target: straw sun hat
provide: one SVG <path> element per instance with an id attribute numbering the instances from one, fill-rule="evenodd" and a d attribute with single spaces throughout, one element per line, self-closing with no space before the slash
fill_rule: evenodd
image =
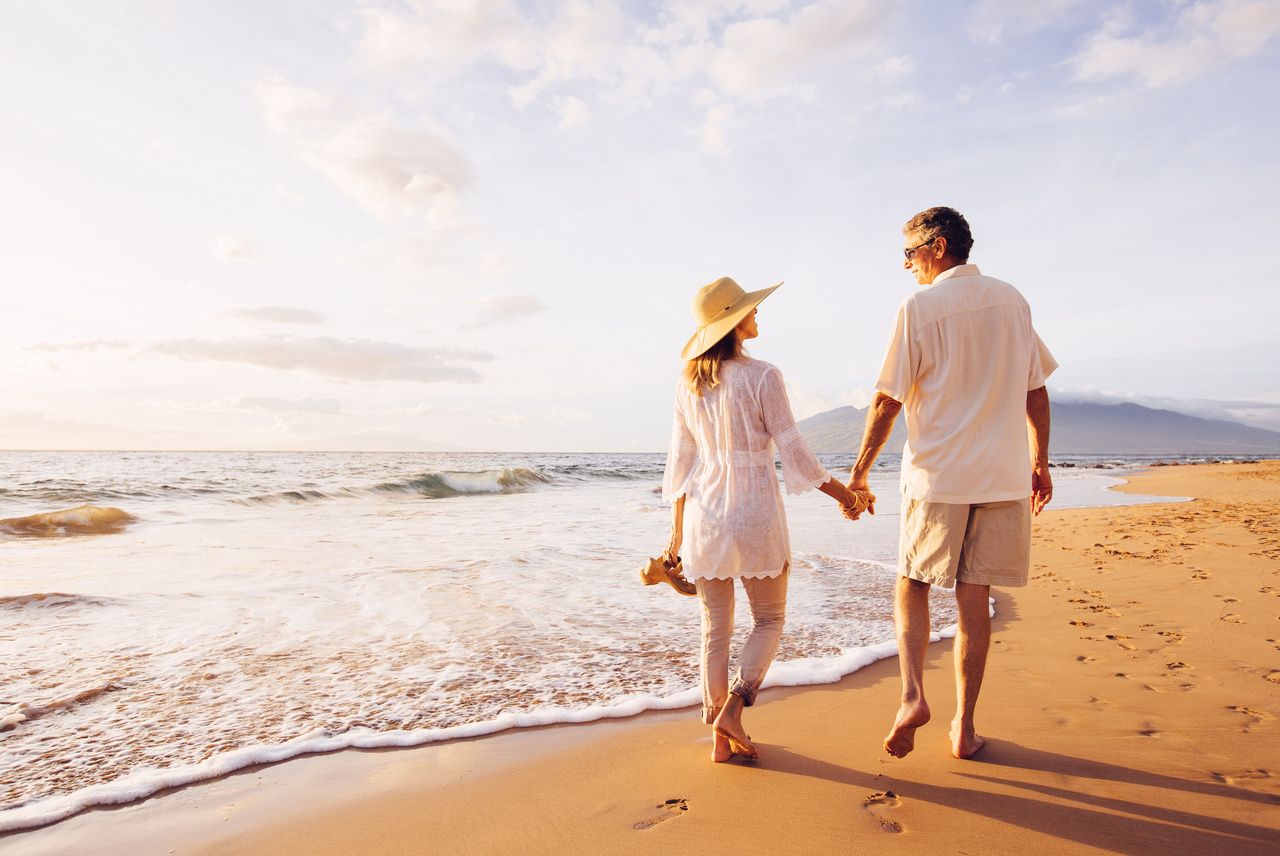
<path id="1" fill-rule="evenodd" d="M 693 303 L 693 314 L 699 326 L 682 351 L 681 359 L 690 360 L 704 353 L 738 325 L 759 303 L 780 286 L 782 282 L 758 291 L 746 292 L 732 278 L 722 277 L 699 289 Z"/>

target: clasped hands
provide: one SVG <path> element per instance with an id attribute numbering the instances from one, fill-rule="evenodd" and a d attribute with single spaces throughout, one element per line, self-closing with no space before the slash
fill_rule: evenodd
<path id="1" fill-rule="evenodd" d="M 857 521 L 863 512 L 873 515 L 876 498 L 865 483 L 859 483 L 852 481 L 845 487 L 851 499 L 847 502 L 841 502 L 840 506 L 843 516 L 852 521 Z"/>

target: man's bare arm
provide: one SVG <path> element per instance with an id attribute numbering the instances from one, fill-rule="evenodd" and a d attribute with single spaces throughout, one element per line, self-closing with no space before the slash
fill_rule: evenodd
<path id="1" fill-rule="evenodd" d="M 1038 515 L 1051 500 L 1053 489 L 1049 466 L 1050 404 L 1046 387 L 1041 387 L 1027 392 L 1026 409 L 1032 460 L 1032 495 L 1031 500 L 1033 512 Z"/>
<path id="2" fill-rule="evenodd" d="M 902 406 L 900 402 L 882 393 L 877 393 L 868 411 L 862 443 L 857 460 L 852 470 L 849 486 L 851 490 L 867 490 L 869 472 L 892 432 L 894 423 Z"/>

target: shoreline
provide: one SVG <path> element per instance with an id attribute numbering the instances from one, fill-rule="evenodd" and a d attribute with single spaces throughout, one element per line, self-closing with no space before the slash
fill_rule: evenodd
<path id="1" fill-rule="evenodd" d="M 780 773 L 815 800 L 834 788 L 849 805 L 839 809 L 797 805 L 794 814 L 819 822 L 809 839 L 816 848 L 873 834 L 867 841 L 921 844 L 926 814 L 981 814 L 949 779 L 1015 771 L 1040 780 L 1000 785 L 1014 792 L 1001 801 L 1015 828 L 1029 790 L 1068 828 L 1085 819 L 1105 829 L 1140 827 L 1145 846 L 1123 852 L 1181 852 L 1160 834 L 1165 826 L 1187 830 L 1187 840 L 1225 852 L 1257 852 L 1280 841 L 1280 750 L 1248 741 L 1258 759 L 1241 770 L 1212 770 L 1178 788 L 1169 772 L 1119 774 L 1085 746 L 1077 757 L 1029 748 L 1040 734 L 1011 726 L 1008 710 L 992 710 L 1005 700 L 1030 719 L 1049 711 L 1012 694 L 1004 659 L 1031 656 L 1018 674 L 1043 688 L 1056 686 L 1054 669 L 1090 669 L 1116 658 L 1139 659 L 1136 633 L 1093 635 L 1104 622 L 1123 624 L 1131 599 L 1118 606 L 1048 567 L 1048 548 L 1074 552 L 1103 551 L 1099 567 L 1071 567 L 1074 576 L 1134 574 L 1133 565 L 1170 556 L 1163 546 L 1141 554 L 1119 540 L 1146 541 L 1201 511 L 1245 520 L 1230 506 L 1280 497 L 1276 464 L 1168 466 L 1134 476 L 1115 489 L 1127 493 L 1214 496 L 1193 501 L 1204 509 L 1166 503 L 1061 510 L 1037 519 L 1032 588 L 998 591 L 992 655 L 978 723 L 992 742 L 976 763 L 936 757 L 951 695 L 947 643 L 930 646 L 927 678 L 936 721 L 921 732 L 918 751 L 900 762 L 878 754 L 879 741 L 897 703 L 896 661 L 880 659 L 833 683 L 767 690 L 750 716 L 766 757 L 757 764 L 710 765 L 705 729 L 687 710 L 646 712 L 626 719 L 593 721 L 588 729 L 557 725 L 514 729 L 503 735 L 436 742 L 410 751 L 369 750 L 300 756 L 287 763 L 251 767 L 120 807 L 91 809 L 50 826 L 0 836 L 0 844 L 16 853 L 73 853 L 93 840 L 132 853 L 226 853 L 346 852 L 332 836 L 338 820 L 383 844 L 361 852 L 408 851 L 423 833 L 423 802 L 459 823 L 449 830 L 431 827 L 436 852 L 505 852 L 511 847 L 610 852 L 641 852 L 656 845 L 656 836 L 714 852 L 730 852 L 695 833 L 717 834 L 735 828 L 722 809 L 768 799 Z M 1174 790 L 1219 802 L 1249 801 L 1272 817 L 1267 824 L 1227 816 L 1217 824 L 1158 806 L 1082 808 L 1062 791 L 1062 776 L 1091 779 L 1090 769 L 1119 787 Z M 1206 674 L 1189 659 L 1165 659 L 1162 675 L 1146 677 L 1131 710 L 1152 722 L 1115 738 L 1122 756 L 1174 743 L 1179 730 L 1160 727 L 1149 700 L 1191 699 L 1196 687 L 1180 689 L 1184 676 Z M 1245 702 L 1218 707 L 1251 722 L 1240 734 L 1263 734 L 1274 727 L 1280 685 L 1268 680 Z M 1066 729 L 1126 705 L 1094 692 L 1048 717 Z M 1026 652 L 1034 630 L 1051 630 L 1051 640 L 1083 649 L 1052 669 Z M 1089 613 L 1053 629 L 1027 624 L 1056 610 Z M 1234 470 L 1267 470 L 1241 487 L 1212 474 Z M 1058 850 L 1066 840 L 1057 836 L 1048 852 L 1098 852 L 1099 840 L 1070 840 L 1084 849 Z M 823 718 L 836 719 L 841 741 L 814 732 Z M 1104 686 L 1140 675 L 1115 672 L 1095 676 Z M 775 841 L 778 853 L 795 841 L 796 827 L 781 824 L 790 830 Z M 1276 637 L 1274 601 L 1249 605 L 1272 614 L 1268 635 Z M 1144 823 L 1102 820 L 1118 812 L 1147 817 Z M 898 777 L 903 770 L 921 771 L 948 782 Z M 1146 658 L 1175 644 L 1158 634 Z M 658 808 L 669 799 L 688 800 L 682 813 Z M 862 805 L 866 789 L 896 793 Z M 1246 626 L 1244 598 L 1233 598 L 1237 618 Z M 629 773 L 637 788 L 618 787 L 618 772 Z M 1251 647 L 1274 658 L 1274 639 Z M 1188 483 L 1208 480 L 1211 490 L 1188 490 Z M 1215 585 L 1193 577 L 1181 587 Z M 1152 633 L 1192 635 L 1181 627 Z M 884 837 L 894 823 L 906 833 Z M 1084 543 L 1066 546 L 1071 531 Z M 1090 649 L 1115 646 L 1108 657 Z M 1236 624 L 1223 620 L 1221 630 L 1235 632 Z M 1270 587 L 1280 590 L 1280 578 L 1269 576 Z M 1222 738 L 1233 745 L 1242 739 L 1231 733 Z"/>

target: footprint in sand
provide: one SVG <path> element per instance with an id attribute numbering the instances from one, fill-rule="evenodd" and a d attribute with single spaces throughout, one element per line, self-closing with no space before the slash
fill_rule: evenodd
<path id="1" fill-rule="evenodd" d="M 1090 662 L 1094 662 L 1095 658 L 1085 655 L 1080 655 L 1076 657 L 1077 662 L 1087 663 Z"/>
<path id="2" fill-rule="evenodd" d="M 1191 668 L 1189 665 L 1181 661 L 1171 661 L 1166 663 L 1166 668 L 1173 670 Z"/>
<path id="3" fill-rule="evenodd" d="M 1244 726 L 1241 730 L 1247 733 L 1252 731 L 1253 727 L 1273 718 L 1272 715 L 1266 712 L 1254 710 L 1243 706 L 1233 705 L 1228 707 L 1229 710 L 1243 714 L 1250 719 L 1249 723 Z"/>
<path id="4" fill-rule="evenodd" d="M 1273 683 L 1280 684 L 1280 670 L 1273 670 L 1263 678 L 1266 680 Z M 1280 645 L 1276 646 L 1280 648 Z"/>
<path id="5" fill-rule="evenodd" d="M 1158 737 L 1161 732 L 1157 729 L 1148 724 L 1146 728 L 1139 730 L 1139 734 L 1143 736 Z"/>
<path id="6" fill-rule="evenodd" d="M 634 830 L 646 830 L 675 817 L 688 810 L 688 800 L 683 798 L 671 798 L 657 805 L 656 808 L 662 810 L 662 814 L 643 820 L 632 825 Z"/>
<path id="7" fill-rule="evenodd" d="M 1273 774 L 1269 771 L 1265 769 L 1250 769 L 1247 770 L 1225 773 L 1214 771 L 1210 774 L 1214 780 L 1222 784 L 1233 785 L 1242 780 L 1259 780 L 1272 778 Z"/>
<path id="8" fill-rule="evenodd" d="M 1129 644 L 1124 640 L 1128 640 L 1130 637 L 1118 634 L 1108 634 L 1104 637 L 1111 641 L 1117 642 L 1120 647 L 1125 650 L 1130 651 L 1136 650 L 1135 646 Z"/>
<path id="9" fill-rule="evenodd" d="M 1237 614 L 1229 614 L 1221 616 L 1220 620 L 1236 624 L 1245 624 L 1246 622 Z"/>
<path id="10" fill-rule="evenodd" d="M 1205 580 L 1209 579 L 1211 575 L 1204 571 L 1197 570 L 1196 572 L 1192 574 L 1191 579 L 1196 580 Z"/>
<path id="11" fill-rule="evenodd" d="M 1078 620 L 1069 620 L 1068 623 L 1072 626 L 1084 627 L 1088 627 L 1093 626 L 1092 623 L 1084 621 Z"/>
<path id="12" fill-rule="evenodd" d="M 898 822 L 886 816 L 888 810 L 901 806 L 901 801 L 893 790 L 870 794 L 864 801 L 864 808 L 875 817 L 884 831 L 892 833 L 899 833 L 903 831 L 903 826 Z"/>
<path id="13" fill-rule="evenodd" d="M 1184 638 L 1182 633 L 1175 631 L 1157 631 L 1157 635 L 1163 637 L 1167 642 L 1171 643 L 1180 644 Z"/>

